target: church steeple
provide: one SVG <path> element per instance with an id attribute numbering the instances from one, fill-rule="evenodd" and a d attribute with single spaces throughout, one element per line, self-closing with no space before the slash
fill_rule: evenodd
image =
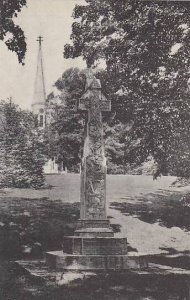
<path id="1" fill-rule="evenodd" d="M 45 126 L 45 113 L 46 95 L 45 86 L 44 71 L 43 64 L 42 47 L 42 43 L 43 39 L 42 36 L 39 36 L 37 40 L 39 42 L 39 46 L 37 62 L 37 68 L 35 82 L 34 91 L 34 95 L 32 105 L 32 110 L 34 114 L 38 115 L 38 120 L 40 128 Z"/>

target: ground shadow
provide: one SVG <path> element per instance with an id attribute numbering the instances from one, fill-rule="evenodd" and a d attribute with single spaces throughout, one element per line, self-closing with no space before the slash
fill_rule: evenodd
<path id="1" fill-rule="evenodd" d="M 175 226 L 185 230 L 190 230 L 190 207 L 182 200 L 184 199 L 181 193 L 176 193 L 166 192 L 162 194 L 155 194 L 151 193 L 146 195 L 140 196 L 133 198 L 128 198 L 122 199 L 118 202 L 111 202 L 111 208 L 118 209 L 122 213 L 128 215 L 134 216 L 143 221 L 152 224 L 157 223 L 162 226 L 170 228 Z"/>

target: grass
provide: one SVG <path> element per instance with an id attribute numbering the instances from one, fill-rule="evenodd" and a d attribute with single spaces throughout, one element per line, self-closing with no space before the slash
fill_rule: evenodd
<path id="1" fill-rule="evenodd" d="M 61 287 L 47 286 L 42 282 L 32 282 L 25 274 L 19 273 L 11 262 L 18 258 L 31 257 L 41 257 L 46 250 L 60 250 L 64 235 L 72 234 L 79 216 L 79 199 L 80 179 L 79 175 L 68 174 L 47 176 L 47 183 L 52 187 L 41 191 L 31 190 L 6 189 L 0 191 L 0 300 L 46 300 L 50 299 L 61 300 L 99 299 L 104 300 L 140 300 L 147 299 L 152 300 L 189 299 L 189 278 L 182 276 L 170 276 L 164 279 L 159 276 L 152 278 L 139 277 L 139 276 L 127 278 L 117 276 L 97 277 L 76 281 L 71 285 Z M 107 198 L 113 208 L 148 224 L 157 224 L 169 228 L 176 226 L 188 231 L 190 227 L 190 207 L 184 207 L 180 200 L 184 192 L 169 188 L 174 178 L 163 178 L 155 182 L 151 177 L 133 176 L 110 176 L 107 181 Z M 115 224 L 115 230 L 120 231 L 119 225 Z"/>

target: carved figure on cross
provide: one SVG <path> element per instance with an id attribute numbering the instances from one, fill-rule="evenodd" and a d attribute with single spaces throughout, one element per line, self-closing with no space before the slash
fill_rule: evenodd
<path id="1" fill-rule="evenodd" d="M 97 120 L 100 116 L 103 111 L 110 111 L 111 109 L 111 102 L 108 100 L 106 98 L 102 93 L 101 91 L 101 87 L 100 80 L 95 77 L 93 73 L 91 68 L 90 67 L 86 74 L 86 87 L 85 89 L 86 91 L 82 98 L 80 99 L 79 104 L 79 109 L 84 111 L 88 111 L 88 122 L 93 120 L 93 117 Z M 101 119 L 100 117 L 101 121 L 102 123 L 102 117 Z M 92 92 L 93 90 L 93 94 L 92 96 Z"/>

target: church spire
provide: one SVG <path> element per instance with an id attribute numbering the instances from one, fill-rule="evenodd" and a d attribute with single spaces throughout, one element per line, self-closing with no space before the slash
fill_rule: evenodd
<path id="1" fill-rule="evenodd" d="M 39 42 L 39 46 L 37 62 L 37 68 L 35 82 L 34 91 L 34 95 L 32 103 L 32 109 L 33 113 L 38 115 L 39 125 L 40 127 L 44 127 L 45 125 L 45 107 L 46 97 L 45 84 L 44 73 L 43 64 L 42 47 L 42 43 L 43 39 L 42 36 L 39 36 L 37 40 Z"/>
<path id="2" fill-rule="evenodd" d="M 37 67 L 35 83 L 34 94 L 33 104 L 41 103 L 45 103 L 46 96 L 45 89 L 45 85 L 44 74 L 43 65 L 42 48 L 42 43 L 43 39 L 42 36 L 39 36 L 37 40 L 39 43 L 39 49 L 38 54 Z"/>

